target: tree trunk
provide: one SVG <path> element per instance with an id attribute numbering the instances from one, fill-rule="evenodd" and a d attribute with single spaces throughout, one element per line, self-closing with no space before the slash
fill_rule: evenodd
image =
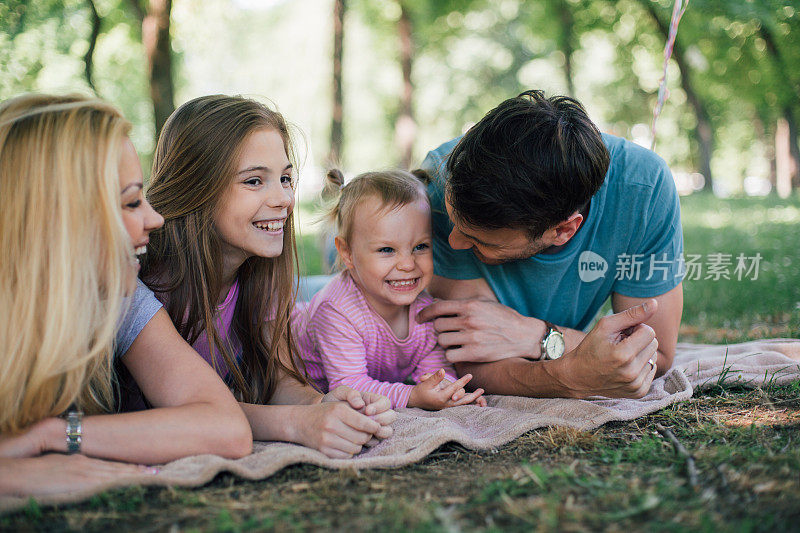
<path id="1" fill-rule="evenodd" d="M 713 189 L 713 180 L 710 165 L 714 147 L 714 134 L 710 118 L 702 101 L 691 83 L 690 70 L 685 58 L 684 50 L 676 37 L 672 56 L 679 68 L 681 86 L 685 93 L 688 101 L 694 112 L 697 124 L 694 132 L 698 147 L 699 156 L 698 169 L 705 179 L 704 190 L 709 191 Z M 656 4 L 648 0 L 639 0 L 649 13 L 655 22 L 665 42 L 669 35 L 669 28 L 658 16 Z"/>
<path id="2" fill-rule="evenodd" d="M 796 163 L 793 159 L 791 151 L 791 129 L 790 124 L 785 116 L 778 119 L 775 134 L 776 185 L 776 191 L 781 198 L 786 198 L 791 195 L 793 176 L 797 174 L 797 167 Z"/>
<path id="3" fill-rule="evenodd" d="M 330 137 L 330 150 L 328 156 L 328 163 L 333 166 L 340 166 L 343 147 L 343 73 L 342 69 L 343 63 L 344 19 L 346 8 L 345 0 L 334 0 L 334 12 L 333 23 L 334 35 L 333 58 L 332 105 L 333 104 Z"/>
<path id="4" fill-rule="evenodd" d="M 800 100 L 800 83 L 792 77 L 796 70 L 789 67 L 781 51 L 778 47 L 772 31 L 762 20 L 759 30 L 759 35 L 764 39 L 767 50 L 786 84 L 785 90 L 790 94 L 782 107 L 782 117 L 778 122 L 776 130 L 776 170 L 778 181 L 778 191 L 781 195 L 781 179 L 788 180 L 789 187 L 793 186 L 800 188 L 800 147 L 798 143 L 798 129 L 792 107 L 789 102 L 795 102 Z M 782 130 L 780 140 L 778 131 L 785 127 L 785 135 Z M 784 157 L 785 160 L 778 162 L 779 157 Z M 781 177 L 781 171 L 788 174 Z M 779 151 L 782 156 L 777 156 Z M 790 194 L 790 190 L 786 195 Z"/>
<path id="5" fill-rule="evenodd" d="M 102 21 L 96 8 L 94 0 L 87 0 L 87 4 L 90 10 L 92 18 L 92 29 L 89 38 L 89 47 L 84 57 L 85 75 L 87 82 L 93 91 L 97 93 L 93 78 L 93 56 L 98 38 L 100 33 Z"/>
<path id="6" fill-rule="evenodd" d="M 753 118 L 753 126 L 754 132 L 764 147 L 764 156 L 768 163 L 768 173 L 767 178 L 771 185 L 774 191 L 777 185 L 776 176 L 775 144 L 772 141 L 771 132 L 768 132 L 764 118 L 765 114 L 757 112 Z"/>
<path id="7" fill-rule="evenodd" d="M 572 62 L 574 51 L 573 43 L 574 39 L 574 20 L 571 8 L 564 0 L 559 0 L 557 7 L 561 28 L 560 41 L 559 46 L 565 58 L 564 68 L 564 72 L 567 84 L 568 96 L 575 97 Z"/>
<path id="8" fill-rule="evenodd" d="M 400 46 L 400 56 L 403 81 L 400 110 L 395 127 L 396 140 L 400 156 L 400 168 L 409 169 L 413 161 L 413 148 L 416 136 L 417 127 L 414 119 L 413 108 L 413 92 L 412 73 L 414 54 L 413 28 L 409 12 L 405 2 L 400 2 L 401 12 L 398 27 Z"/>
<path id="9" fill-rule="evenodd" d="M 138 0 L 130 0 L 130 3 L 141 23 L 142 31 L 142 40 L 148 61 L 148 78 L 150 89 L 150 94 L 154 111 L 155 133 L 157 139 L 164 124 L 175 108 L 174 103 L 174 91 L 172 77 L 172 65 L 170 35 L 170 16 L 172 4 L 172 0 L 149 0 L 147 10 L 143 9 Z"/>
<path id="10" fill-rule="evenodd" d="M 798 146 L 798 128 L 792 108 L 788 105 L 784 107 L 783 116 L 787 123 L 789 136 L 789 153 L 792 160 L 791 162 L 793 170 L 791 174 L 791 182 L 793 187 L 800 188 L 800 149 Z"/>

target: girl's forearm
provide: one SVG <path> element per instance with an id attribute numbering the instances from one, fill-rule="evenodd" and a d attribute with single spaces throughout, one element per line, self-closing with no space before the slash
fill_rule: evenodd
<path id="1" fill-rule="evenodd" d="M 267 441 L 299 442 L 298 435 L 296 430 L 295 423 L 302 418 L 298 412 L 298 405 L 262 405 L 239 403 L 250 424 L 254 440 Z"/>
<path id="2" fill-rule="evenodd" d="M 210 404 L 197 402 L 176 407 L 166 407 L 127 413 L 83 417 L 82 424 L 81 454 L 92 457 L 144 464 L 160 464 L 186 456 L 202 454 L 214 454 L 232 458 L 244 457 L 252 451 L 252 436 L 239 410 L 221 409 Z M 52 417 L 44 427 L 46 451 L 66 452 L 66 421 Z"/>
<path id="3" fill-rule="evenodd" d="M 302 384 L 291 376 L 284 374 L 280 378 L 275 391 L 269 402 L 273 406 L 282 405 L 305 405 L 320 402 L 323 395 L 311 386 Z"/>

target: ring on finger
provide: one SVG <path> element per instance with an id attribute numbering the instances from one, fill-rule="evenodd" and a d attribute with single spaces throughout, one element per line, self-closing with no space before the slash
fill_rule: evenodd
<path id="1" fill-rule="evenodd" d="M 648 362 L 651 366 L 651 369 L 655 369 L 656 367 L 656 359 L 655 357 L 651 357 L 648 361 Z"/>

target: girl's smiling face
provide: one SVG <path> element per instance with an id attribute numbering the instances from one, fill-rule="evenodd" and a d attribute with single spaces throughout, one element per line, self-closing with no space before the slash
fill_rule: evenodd
<path id="1" fill-rule="evenodd" d="M 257 256 L 266 258 L 279 256 L 283 250 L 284 224 L 292 211 L 294 203 L 294 193 L 292 181 L 292 166 L 288 158 L 282 137 L 278 132 L 272 129 L 261 129 L 250 133 L 243 143 L 235 174 L 213 218 L 217 233 L 222 243 L 223 261 L 223 278 L 228 280 L 248 257 Z"/>
<path id="2" fill-rule="evenodd" d="M 398 308 L 410 305 L 429 284 L 433 274 L 433 263 L 431 245 L 430 205 L 423 197 L 413 202 L 390 210 L 385 207 L 379 198 L 372 196 L 365 199 L 355 211 L 350 242 L 337 237 L 336 242 L 340 255 L 354 280 L 362 290 L 367 300 L 377 313 L 385 318 L 396 313 Z"/>
<path id="3" fill-rule="evenodd" d="M 146 246 L 149 241 L 149 233 L 163 225 L 164 221 L 163 217 L 157 213 L 147 201 L 143 193 L 143 182 L 141 166 L 134 147 L 129 138 L 124 138 L 118 168 L 121 196 L 122 217 L 124 225 L 129 235 L 136 256 L 146 254 Z M 130 291 L 135 290 L 135 279 L 139 270 L 138 258 L 131 271 L 131 277 L 128 287 Z"/>

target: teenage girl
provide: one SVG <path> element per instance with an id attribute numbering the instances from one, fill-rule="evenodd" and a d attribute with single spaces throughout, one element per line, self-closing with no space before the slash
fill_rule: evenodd
<path id="1" fill-rule="evenodd" d="M 152 233 L 141 276 L 162 300 L 179 333 L 212 365 L 233 391 L 249 421 L 256 440 L 276 440 L 300 443 L 333 457 L 344 458 L 359 453 L 363 446 L 392 434 L 390 424 L 396 416 L 385 397 L 342 387 L 323 395 L 308 384 L 300 367 L 288 317 L 294 300 L 296 254 L 293 221 L 294 193 L 296 171 L 288 128 L 282 115 L 251 99 L 218 95 L 196 98 L 177 109 L 164 126 L 156 148 L 148 200 L 165 217 L 164 227 Z"/>

